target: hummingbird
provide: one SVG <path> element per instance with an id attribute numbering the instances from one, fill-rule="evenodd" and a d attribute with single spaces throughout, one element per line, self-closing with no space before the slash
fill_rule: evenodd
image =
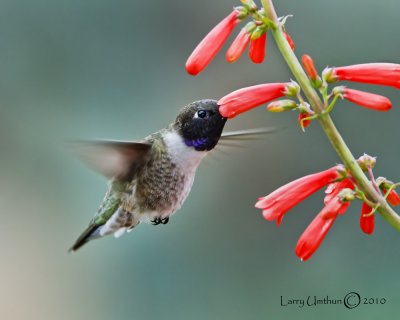
<path id="1" fill-rule="evenodd" d="M 72 246 L 70 251 L 76 251 L 89 241 L 109 235 L 118 237 L 131 230 L 141 223 L 150 223 L 154 225 L 167 224 L 171 216 L 180 208 L 190 192 L 195 176 L 196 171 L 203 158 L 217 145 L 221 137 L 227 139 L 270 131 L 262 129 L 246 130 L 221 134 L 227 119 L 220 114 L 217 101 L 209 99 L 203 99 L 189 104 L 182 109 L 173 123 L 137 142 L 129 141 L 99 140 L 81 142 L 74 152 L 90 167 L 104 176 L 109 180 L 109 187 L 101 204 L 88 226 Z"/>

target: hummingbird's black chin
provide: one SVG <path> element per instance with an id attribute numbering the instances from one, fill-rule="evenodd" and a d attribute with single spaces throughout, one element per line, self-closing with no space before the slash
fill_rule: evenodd
<path id="1" fill-rule="evenodd" d="M 224 126 L 228 118 L 223 117 L 219 112 L 219 107 L 216 100 L 204 99 L 192 103 L 183 108 L 179 114 L 173 126 L 183 138 L 186 145 L 193 148 L 198 151 L 208 151 L 214 148 L 220 139 Z"/>

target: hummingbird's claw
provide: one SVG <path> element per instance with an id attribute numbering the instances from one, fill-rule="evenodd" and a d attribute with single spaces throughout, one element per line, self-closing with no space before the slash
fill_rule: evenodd
<path id="1" fill-rule="evenodd" d="M 168 217 L 161 219 L 161 224 L 165 224 L 164 225 L 168 223 L 169 221 L 169 217 Z"/>
<path id="2" fill-rule="evenodd" d="M 155 218 L 150 222 L 154 225 L 158 225 L 162 223 L 162 219 L 158 217 Z"/>
<path id="3" fill-rule="evenodd" d="M 169 222 L 169 217 L 163 218 L 158 217 L 154 218 L 151 222 L 153 225 L 166 224 Z"/>

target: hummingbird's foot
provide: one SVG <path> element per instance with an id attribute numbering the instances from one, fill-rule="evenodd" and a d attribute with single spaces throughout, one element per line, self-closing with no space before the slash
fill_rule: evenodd
<path id="1" fill-rule="evenodd" d="M 164 225 L 168 223 L 169 221 L 169 217 L 168 217 L 161 219 L 161 224 L 165 224 Z"/>
<path id="2" fill-rule="evenodd" d="M 150 222 L 154 225 L 158 225 L 162 223 L 162 219 L 158 217 L 155 218 Z"/>
<path id="3" fill-rule="evenodd" d="M 169 217 L 165 218 L 155 217 L 157 218 L 154 218 L 151 222 L 153 225 L 166 224 L 169 222 Z"/>

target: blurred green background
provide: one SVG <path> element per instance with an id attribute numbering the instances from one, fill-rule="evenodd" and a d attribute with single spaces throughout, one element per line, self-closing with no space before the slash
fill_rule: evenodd
<path id="1" fill-rule="evenodd" d="M 267 126 L 286 128 L 259 141 L 247 142 L 245 147 L 213 152 L 200 167 L 191 193 L 183 207 L 166 226 L 141 225 L 132 233 L 116 240 L 112 237 L 91 243 L 76 254 L 67 254 L 67 250 L 92 217 L 106 190 L 106 181 L 83 166 L 64 149 L 63 141 L 79 138 L 139 139 L 173 121 L 182 106 L 200 98 L 217 98 L 240 87 L 265 82 L 287 81 L 291 77 L 270 36 L 268 43 L 268 56 L 263 66 L 252 65 L 246 56 L 233 65 L 227 65 L 221 52 L 207 70 L 195 78 L 187 75 L 184 69 L 186 58 L 205 33 L 238 3 L 226 0 L 183 1 L 85 0 L 0 0 L 0 251 L 0 319 L 7 319 L 270 319 L 368 319 L 385 318 L 398 313 L 400 293 L 398 288 L 400 235 L 378 216 L 373 236 L 363 235 L 358 226 L 360 205 L 356 202 L 337 221 L 318 252 L 307 262 L 301 263 L 293 252 L 297 239 L 322 206 L 322 193 L 315 195 L 288 213 L 280 228 L 262 218 L 261 212 L 253 207 L 257 198 L 300 176 L 328 168 L 339 161 L 316 122 L 304 133 L 296 126 L 296 113 L 269 114 L 260 108 L 230 121 L 225 129 L 240 129 Z M 311 1 L 280 0 L 275 4 L 279 15 L 293 14 L 286 27 L 295 41 L 297 54 L 312 54 L 320 71 L 326 66 L 385 61 L 400 63 L 399 19 L 400 2 L 393 0 Z M 378 156 L 377 174 L 399 182 L 399 158 L 398 133 L 400 94 L 393 88 L 350 85 L 388 96 L 395 106 L 389 113 L 378 113 L 343 102 L 334 109 L 333 118 L 356 157 L 364 152 Z M 310 296 L 341 298 L 350 291 L 356 291 L 363 297 L 385 297 L 386 305 L 362 305 L 352 311 L 338 305 L 303 308 L 280 306 L 280 296 L 301 300 Z"/>

